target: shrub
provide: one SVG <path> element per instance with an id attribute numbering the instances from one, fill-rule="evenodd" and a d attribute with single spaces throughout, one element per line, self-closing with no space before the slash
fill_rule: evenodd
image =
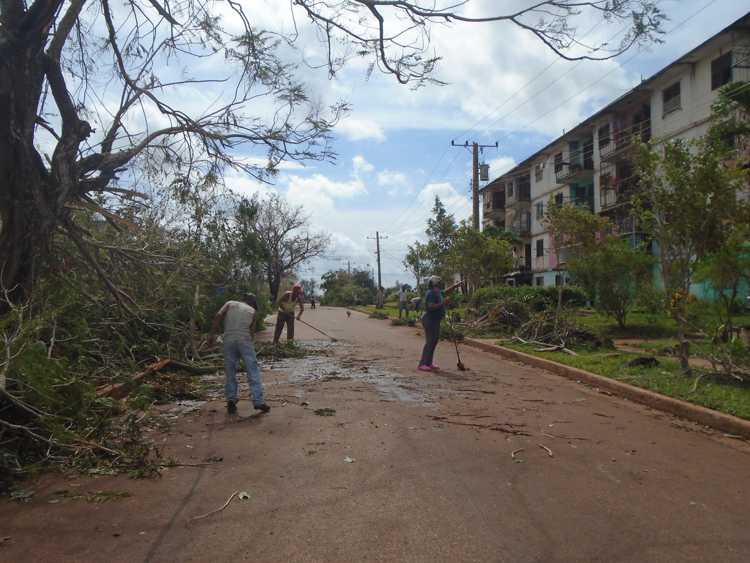
<path id="1" fill-rule="evenodd" d="M 534 311 L 541 311 L 556 306 L 558 294 L 558 287 L 510 286 L 495 286 L 481 289 L 475 291 L 470 300 L 471 305 L 477 310 L 480 315 L 485 314 L 495 304 L 501 301 L 508 302 L 512 301 L 519 302 L 526 305 Z M 563 291 L 563 304 L 573 306 L 582 306 L 586 304 L 587 298 L 585 294 L 581 289 L 574 286 L 566 286 Z"/>

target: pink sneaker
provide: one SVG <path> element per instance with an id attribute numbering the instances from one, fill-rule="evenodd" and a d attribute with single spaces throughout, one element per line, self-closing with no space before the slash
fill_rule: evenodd
<path id="1" fill-rule="evenodd" d="M 429 366 L 432 370 L 438 370 L 440 369 L 438 365 L 434 364 L 433 364 Z"/>
<path id="2" fill-rule="evenodd" d="M 430 366 L 424 365 L 419 365 L 417 369 L 421 371 L 432 371 L 432 369 Z"/>

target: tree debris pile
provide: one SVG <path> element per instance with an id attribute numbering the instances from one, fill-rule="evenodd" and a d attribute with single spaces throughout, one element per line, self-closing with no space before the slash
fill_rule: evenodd
<path id="1" fill-rule="evenodd" d="M 554 311 L 545 311 L 534 315 L 519 328 L 516 337 L 523 342 L 564 349 L 573 347 L 606 348 L 612 348 L 612 342 L 579 325 L 563 314 L 558 318 Z"/>
<path id="2" fill-rule="evenodd" d="M 475 320 L 460 324 L 467 328 L 478 330 L 485 329 L 495 329 L 505 333 L 511 332 L 520 327 L 523 323 L 527 321 L 531 313 L 528 305 L 522 302 L 509 299 L 505 299 L 493 306 L 484 314 Z"/>

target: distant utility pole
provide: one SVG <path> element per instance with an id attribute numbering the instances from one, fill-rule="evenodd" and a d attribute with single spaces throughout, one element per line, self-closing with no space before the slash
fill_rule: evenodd
<path id="1" fill-rule="evenodd" d="M 380 240 L 383 239 L 387 239 L 388 237 L 384 235 L 382 237 L 377 230 L 374 239 L 376 242 L 377 272 L 378 282 L 377 286 L 379 289 L 382 285 L 381 272 L 381 263 Z M 372 240 L 374 238 L 369 236 L 368 239 Z"/>
<path id="2" fill-rule="evenodd" d="M 347 260 L 347 269 L 348 275 L 351 275 L 351 265 L 350 260 Z"/>
<path id="3" fill-rule="evenodd" d="M 472 152 L 472 223 L 475 230 L 480 230 L 479 215 L 479 184 L 480 176 L 479 151 L 485 148 L 498 148 L 498 141 L 493 145 L 482 145 L 476 142 L 471 142 Z M 463 145 L 457 144 L 452 140 L 451 146 L 468 148 L 470 144 L 467 140 Z"/>

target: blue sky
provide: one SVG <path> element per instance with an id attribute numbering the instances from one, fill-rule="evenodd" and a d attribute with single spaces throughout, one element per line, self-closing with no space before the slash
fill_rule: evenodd
<path id="1" fill-rule="evenodd" d="M 308 91 L 325 103 L 342 97 L 352 103 L 352 110 L 334 133 L 335 164 L 316 162 L 303 167 L 294 162 L 282 167 L 273 187 L 263 186 L 238 174 L 230 174 L 227 184 L 235 190 L 246 194 L 278 189 L 292 202 L 304 206 L 315 229 L 330 232 L 333 243 L 327 257 L 308 264 L 301 273 L 303 277 L 318 277 L 327 270 L 338 267 L 375 265 L 374 241 L 368 239 L 377 230 L 389 237 L 382 242 L 384 286 L 398 281 L 414 282 L 400 265 L 407 245 L 422 236 L 434 195 L 439 195 L 458 220 L 467 218 L 471 209 L 469 187 L 471 156 L 468 150 L 450 147 L 450 140 L 500 144 L 499 149 L 487 149 L 482 157 L 491 164 L 491 178 L 498 175 L 598 109 L 749 11 L 750 2 L 739 0 L 662 0 L 659 4 L 669 18 L 664 44 L 629 52 L 612 61 L 575 63 L 559 60 L 527 33 L 507 24 L 459 26 L 434 30 L 433 45 L 444 58 L 436 73 L 448 85 L 430 86 L 414 91 L 375 71 L 368 79 L 364 64 L 345 67 L 333 81 L 322 72 L 309 72 Z M 591 30 L 592 39 L 615 37 L 619 29 L 582 21 L 579 28 Z M 492 4 L 487 0 L 476 0 L 477 9 Z"/>

